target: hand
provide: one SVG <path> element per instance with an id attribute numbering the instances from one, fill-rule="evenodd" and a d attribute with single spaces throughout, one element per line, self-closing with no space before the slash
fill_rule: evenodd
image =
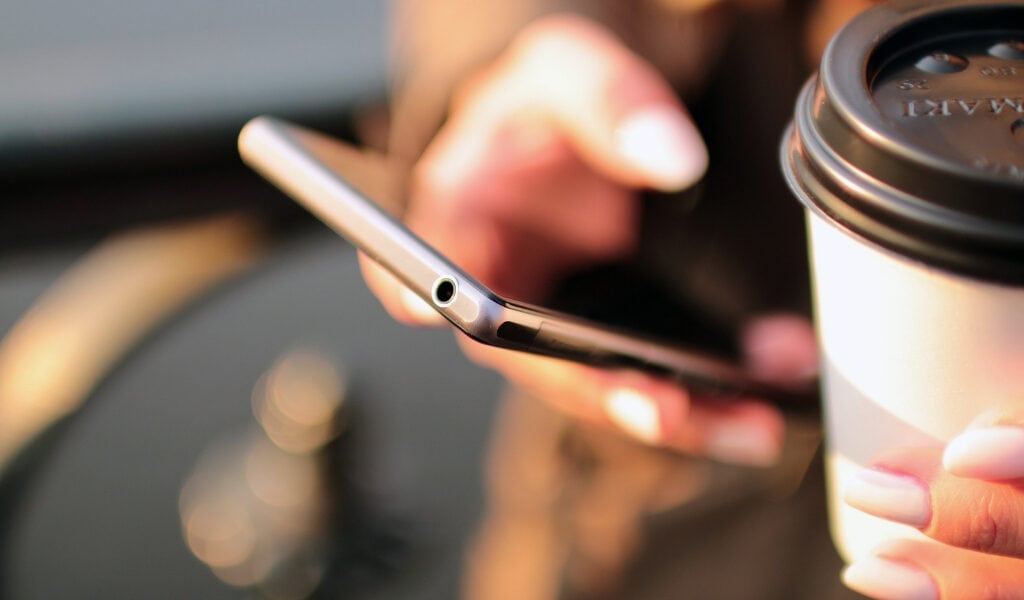
<path id="1" fill-rule="evenodd" d="M 658 73 L 602 28 L 574 16 L 553 16 L 537 22 L 520 33 L 502 56 L 456 91 L 449 119 L 427 150 L 416 168 L 406 220 L 412 228 L 496 292 L 527 301 L 541 299 L 563 272 L 627 254 L 634 248 L 638 213 L 636 189 L 646 186 L 671 191 L 688 187 L 701 177 L 707 165 L 707 153 L 699 134 L 672 91 Z M 410 312 L 390 286 L 370 271 L 369 282 L 395 317 L 416 322 L 421 316 Z"/>
<path id="2" fill-rule="evenodd" d="M 861 471 L 849 481 L 843 496 L 847 503 L 872 515 L 913 526 L 937 542 L 900 540 L 885 543 L 870 556 L 851 565 L 843 576 L 849 587 L 873 597 L 885 599 L 954 599 L 959 600 L 1024 598 L 1024 413 L 1016 415 L 992 414 L 981 417 L 967 430 L 944 447 L 903 449 L 884 456 L 871 467 Z"/>
<path id="3" fill-rule="evenodd" d="M 707 168 L 707 152 L 684 107 L 658 73 L 605 30 L 579 18 L 554 15 L 525 29 L 498 60 L 456 92 L 449 121 L 430 145 L 415 170 L 407 221 L 411 228 L 496 292 L 523 301 L 540 301 L 565 272 L 630 254 L 636 243 L 639 188 L 678 190 L 693 184 Z M 773 461 L 781 446 L 783 423 L 778 410 L 752 400 L 714 406 L 663 380 L 635 372 L 602 371 L 576 364 L 490 348 L 464 339 L 466 354 L 581 419 L 611 424 L 644 441 L 736 462 L 765 464 Z M 769 376 L 803 375 L 817 363 L 812 336 L 807 321 L 786 315 L 754 325 L 748 337 L 754 366 Z M 367 282 L 395 318 L 408 323 L 434 322 L 437 316 L 366 259 L 363 263 Z"/>

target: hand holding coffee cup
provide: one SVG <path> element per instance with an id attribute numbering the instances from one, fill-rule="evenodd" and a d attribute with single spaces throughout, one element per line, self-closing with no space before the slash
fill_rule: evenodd
<path id="1" fill-rule="evenodd" d="M 856 471 L 845 481 L 844 500 L 858 510 L 895 523 L 903 523 L 924 533 L 930 540 L 896 539 L 882 542 L 867 555 L 858 558 L 844 573 L 844 580 L 852 588 L 875 598 L 1016 598 L 1024 594 L 1024 413 L 995 412 L 985 413 L 945 446 L 906 447 L 886 452 L 868 467 Z"/>
<path id="2" fill-rule="evenodd" d="M 792 128 L 783 145 L 783 165 L 790 185 L 806 207 L 815 287 L 815 312 L 822 357 L 830 510 L 834 541 L 848 562 L 867 557 L 885 540 L 923 539 L 943 501 L 911 465 L 941 465 L 943 448 L 954 457 L 973 439 L 963 432 L 982 415 L 1024 413 L 1024 2 L 941 1 L 892 2 L 865 12 L 836 35 L 823 58 L 821 71 L 802 92 Z M 891 490 L 905 513 L 871 515 L 844 501 L 844 487 L 848 497 L 869 490 Z M 914 495 L 904 476 L 926 482 L 927 507 Z M 931 456 L 921 464 L 907 457 Z M 1018 498 L 1021 490 L 1009 489 L 1010 498 Z M 852 503 L 868 508 L 861 496 Z"/>

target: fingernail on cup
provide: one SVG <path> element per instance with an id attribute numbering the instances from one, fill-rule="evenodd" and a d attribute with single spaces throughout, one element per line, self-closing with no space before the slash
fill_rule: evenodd
<path id="1" fill-rule="evenodd" d="M 869 516 L 841 502 L 840 482 L 888 448 L 948 442 L 984 410 L 1024 406 L 1024 238 L 1024 149 L 1016 125 L 1024 116 L 1024 55 L 992 51 L 1024 42 L 1024 1 L 984 2 L 917 0 L 885 3 L 863 12 L 832 39 L 818 73 L 803 89 L 781 148 L 782 167 L 791 189 L 806 208 L 814 288 L 815 313 L 822 354 L 822 377 L 832 531 L 837 547 L 848 562 L 863 558 L 883 539 L 919 535 L 915 529 Z"/>

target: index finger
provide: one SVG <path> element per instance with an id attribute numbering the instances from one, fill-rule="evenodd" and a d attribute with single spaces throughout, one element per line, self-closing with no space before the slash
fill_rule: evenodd
<path id="1" fill-rule="evenodd" d="M 501 126 L 524 121 L 540 122 L 566 137 L 589 165 L 619 183 L 639 187 L 649 186 L 669 191 L 684 188 L 694 183 L 706 170 L 708 158 L 701 136 L 667 82 L 656 70 L 622 43 L 612 33 L 594 23 L 573 15 L 553 15 L 524 28 L 501 59 L 460 90 L 453 102 L 452 118 L 440 135 L 460 139 L 460 144 L 440 144 L 442 148 L 456 149 L 434 159 L 440 166 L 436 171 L 454 179 L 458 186 L 459 174 L 472 170 L 472 163 L 479 154 L 466 149 L 487 147 L 487 142 Z"/>
<path id="2" fill-rule="evenodd" d="M 949 545 L 991 554 L 1024 558 L 1024 479 L 995 481 L 958 477 L 943 468 L 941 446 L 902 449 L 882 458 L 872 468 L 859 471 L 846 484 L 844 499 L 854 507 L 879 517 L 915 527 L 931 538 Z"/>

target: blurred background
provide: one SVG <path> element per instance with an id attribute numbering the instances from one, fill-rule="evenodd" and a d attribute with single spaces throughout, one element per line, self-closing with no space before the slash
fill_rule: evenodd
<path id="1" fill-rule="evenodd" d="M 239 163 L 234 143 L 238 129 L 251 117 L 267 112 L 351 139 L 374 128 L 386 85 L 385 1 L 369 0 L 252 0 L 155 2 L 151 0 L 7 0 L 0 9 L 0 403 L 0 598 L 306 598 L 454 598 L 466 540 L 480 512 L 480 464 L 499 384 L 496 376 L 468 365 L 448 332 L 411 330 L 393 324 L 363 286 L 352 249 Z"/>

